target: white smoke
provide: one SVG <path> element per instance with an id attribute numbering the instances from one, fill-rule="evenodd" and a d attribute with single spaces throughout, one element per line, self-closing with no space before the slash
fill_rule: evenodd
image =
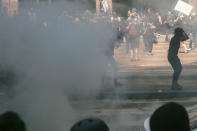
<path id="1" fill-rule="evenodd" d="M 79 99 L 84 98 L 91 97 L 92 99 L 99 95 L 101 88 L 101 81 L 106 69 L 105 49 L 108 43 L 112 41 L 114 34 L 108 24 L 100 22 L 95 24 L 84 22 L 75 23 L 73 18 L 58 19 L 61 17 L 61 13 L 68 8 L 72 12 L 73 5 L 68 3 L 60 3 L 45 6 L 42 4 L 31 11 L 35 13 L 35 21 L 32 22 L 31 18 L 25 8 L 21 7 L 19 14 L 15 17 L 9 18 L 2 16 L 0 24 L 1 31 L 0 42 L 1 40 L 0 51 L 1 67 L 10 70 L 12 70 L 17 77 L 17 84 L 9 89 L 10 98 L 6 101 L 7 109 L 19 112 L 27 124 L 28 131 L 47 131 L 68 131 L 71 125 L 77 120 L 77 114 L 68 101 L 70 97 Z"/>

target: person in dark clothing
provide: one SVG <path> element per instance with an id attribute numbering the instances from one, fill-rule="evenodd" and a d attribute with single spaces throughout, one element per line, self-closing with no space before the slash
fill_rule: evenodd
<path id="1" fill-rule="evenodd" d="M 154 24 L 155 19 L 156 17 L 150 8 L 148 8 L 147 11 L 148 22 L 152 24 Z"/>
<path id="2" fill-rule="evenodd" d="M 153 48 L 154 38 L 155 37 L 154 34 L 153 28 L 154 28 L 152 24 L 148 23 L 145 31 L 143 36 L 144 38 L 143 37 L 145 46 L 145 51 L 149 53 L 147 55 L 151 56 L 155 55 L 152 53 Z"/>
<path id="3" fill-rule="evenodd" d="M 168 53 L 168 60 L 172 67 L 174 71 L 172 83 L 172 90 L 178 90 L 182 89 L 182 85 L 181 87 L 178 83 L 178 79 L 182 70 L 182 66 L 179 58 L 178 57 L 178 53 L 180 46 L 180 42 L 183 41 L 187 40 L 188 38 L 187 34 L 186 34 L 182 28 L 176 28 L 174 34 L 175 34 L 173 38 L 171 39 L 169 48 Z"/>
<path id="4" fill-rule="evenodd" d="M 181 105 L 177 103 L 171 102 L 168 103 L 162 106 L 155 110 L 150 119 L 149 126 L 150 124 L 150 131 L 191 131 L 190 127 L 189 118 L 188 114 L 185 108 Z"/>
<path id="5" fill-rule="evenodd" d="M 25 124 L 18 114 L 14 112 L 10 111 L 9 111 L 1 115 L 0 116 L 0 131 L 26 131 L 26 127 Z"/>
<path id="6" fill-rule="evenodd" d="M 118 34 L 119 30 L 117 29 L 115 29 L 116 32 L 115 39 L 113 35 L 108 37 L 112 37 L 111 41 L 108 42 L 110 43 L 107 43 L 105 51 L 105 56 L 107 60 L 106 59 L 107 63 L 105 64 L 110 65 L 111 69 L 112 67 L 113 78 L 113 82 L 115 86 L 122 86 L 122 84 L 118 82 L 117 74 L 118 70 L 117 64 L 114 58 L 114 50 L 116 46 L 119 47 L 121 43 L 119 41 L 120 37 L 119 36 L 119 32 Z M 103 85 L 104 83 L 104 77 L 103 79 Z"/>
<path id="7" fill-rule="evenodd" d="M 129 26 L 129 31 L 127 37 L 128 43 L 127 43 L 129 48 L 130 58 L 131 56 L 131 61 L 138 61 L 139 59 L 138 55 L 139 41 L 140 33 L 139 28 L 139 24 L 136 22 L 134 21 L 130 23 Z"/>
<path id="8" fill-rule="evenodd" d="M 85 119 L 80 121 L 73 125 L 73 126 L 70 131 L 109 131 L 109 128 L 106 123 L 102 120 L 95 118 L 87 118 L 89 119 Z"/>
<path id="9" fill-rule="evenodd" d="M 196 129 L 195 126 L 195 124 L 191 129 L 190 124 L 189 117 L 187 111 L 184 106 L 181 105 L 177 103 L 173 102 L 169 102 L 161 106 L 155 110 L 151 116 L 146 119 L 145 120 L 143 125 L 140 130 L 141 131 L 195 131 L 192 129 Z"/>

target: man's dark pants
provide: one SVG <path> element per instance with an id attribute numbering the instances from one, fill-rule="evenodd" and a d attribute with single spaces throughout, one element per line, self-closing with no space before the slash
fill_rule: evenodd
<path id="1" fill-rule="evenodd" d="M 173 82 L 172 80 L 173 84 L 179 84 L 177 82 L 179 77 L 182 70 L 182 66 L 179 58 L 177 57 L 179 56 L 174 56 L 176 57 L 168 57 L 168 60 L 172 67 L 174 71 L 173 76 Z"/>

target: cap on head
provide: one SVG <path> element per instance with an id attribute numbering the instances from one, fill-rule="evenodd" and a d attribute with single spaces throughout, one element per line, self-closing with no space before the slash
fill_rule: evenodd
<path id="1" fill-rule="evenodd" d="M 26 128 L 24 123 L 20 117 L 19 117 L 17 113 L 9 111 L 10 112 L 3 113 L 5 114 L 0 115 L 0 131 L 26 131 Z"/>
<path id="2" fill-rule="evenodd" d="M 172 103 L 168 103 L 158 108 L 153 114 L 150 119 L 150 127 L 151 131 L 190 131 L 189 119 L 188 116 L 187 112 L 184 107 L 176 103 L 170 102 Z"/>
<path id="3" fill-rule="evenodd" d="M 109 129 L 105 122 L 99 119 L 95 118 L 88 118 L 90 119 L 85 119 L 80 121 L 73 125 L 73 128 L 72 126 L 71 131 L 109 131 Z"/>

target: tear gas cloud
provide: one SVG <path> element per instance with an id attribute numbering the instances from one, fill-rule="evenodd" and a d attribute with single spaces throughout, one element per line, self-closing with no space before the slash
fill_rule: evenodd
<path id="1" fill-rule="evenodd" d="M 69 101 L 70 97 L 79 99 L 84 98 L 90 98 L 93 100 L 98 96 L 101 91 L 102 78 L 105 74 L 106 70 L 107 59 L 105 55 L 105 50 L 109 43 L 115 40 L 116 34 L 112 29 L 111 25 L 100 21 L 96 23 L 92 22 L 74 22 L 75 17 L 85 9 L 93 7 L 87 2 L 80 3 L 77 0 L 73 2 L 69 1 L 65 2 L 59 1 L 49 5 L 41 2 L 37 4 L 29 2 L 21 2 L 19 12 L 16 16 L 9 18 L 3 14 L 0 14 L 1 19 L 0 22 L 0 50 L 1 70 L 11 70 L 16 75 L 16 83 L 9 90 L 9 98 L 4 102 L 5 108 L 0 108 L 0 112 L 3 112 L 7 110 L 14 110 L 20 114 L 27 124 L 28 131 L 69 131 L 71 125 L 80 119 L 77 109 L 73 108 Z M 132 116 L 125 116 L 124 112 L 120 112 L 114 117 L 108 118 L 113 130 L 120 130 L 115 123 L 124 124 L 137 119 Z M 114 8 L 126 9 L 124 4 L 113 3 Z M 158 4 L 154 3 L 153 7 L 156 7 L 162 3 Z M 85 16 L 84 19 L 89 19 L 89 16 Z M 139 2 L 144 2 L 148 0 L 140 0 Z M 69 12 L 73 17 L 67 16 Z M 159 103 L 153 104 L 158 105 Z"/>
<path id="2" fill-rule="evenodd" d="M 94 98 L 99 94 L 101 87 L 101 79 L 104 75 L 106 66 L 105 64 L 106 60 L 104 55 L 106 44 L 112 41 L 115 33 L 110 29 L 112 28 L 105 23 L 85 23 L 87 22 L 74 23 L 72 19 L 61 19 L 62 12 L 67 9 L 72 12 L 72 7 L 75 9 L 74 5 L 69 2 L 63 4 L 60 2 L 51 4 L 50 6 L 42 4 L 37 6 L 34 10 L 36 23 L 30 19 L 26 8 L 31 6 L 29 2 L 25 7 L 22 6 L 18 15 L 11 18 L 1 14 L 0 29 L 1 27 L 0 36 L 0 49 L 1 69 L 13 71 L 17 78 L 17 82 L 9 91 L 9 98 L 4 102 L 6 108 L 0 111 L 13 110 L 18 112 L 26 122 L 29 131 L 55 131 L 68 131 L 71 125 L 78 120 L 76 117 L 77 115 L 74 109 L 70 106 L 68 98 L 72 97 L 79 98 L 89 97 Z M 22 2 L 21 5 L 25 5 Z"/>

